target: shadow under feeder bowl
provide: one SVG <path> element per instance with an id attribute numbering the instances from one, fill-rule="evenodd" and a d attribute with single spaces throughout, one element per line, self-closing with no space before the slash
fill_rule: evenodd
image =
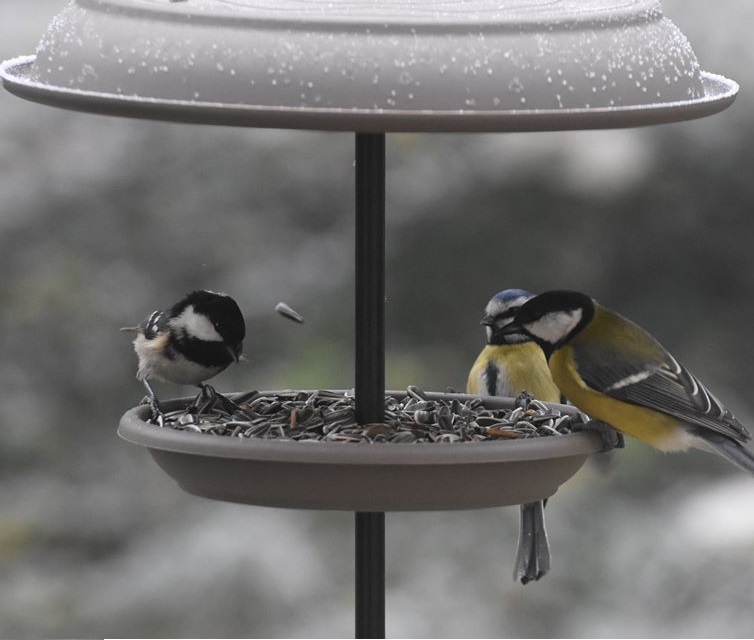
<path id="1" fill-rule="evenodd" d="M 243 438 L 187 432 L 148 423 L 149 407 L 144 405 L 128 410 L 121 419 L 118 433 L 125 440 L 148 448 L 155 461 L 187 492 L 209 498 L 261 506 L 370 512 L 473 509 L 520 504 L 548 498 L 583 465 L 589 455 L 600 450 L 603 445 L 597 435 L 584 432 L 499 441 L 440 443 L 359 443 L 283 441 L 259 438 Z M 512 409 L 515 405 L 511 398 L 482 398 L 484 406 L 493 409 Z M 428 393 L 429 400 L 468 400 L 472 395 Z M 191 399 L 165 401 L 163 408 L 167 412 L 185 408 Z M 563 413 L 577 413 L 572 406 L 550 405 Z M 389 396 L 402 397 L 406 392 L 386 392 Z"/>

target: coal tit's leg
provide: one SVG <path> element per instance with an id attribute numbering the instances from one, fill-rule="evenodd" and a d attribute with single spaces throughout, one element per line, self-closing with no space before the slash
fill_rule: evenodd
<path id="1" fill-rule="evenodd" d="M 229 398 L 218 392 L 211 386 L 205 383 L 199 383 L 200 392 L 197 397 L 193 402 L 190 409 L 193 412 L 200 414 L 212 410 L 219 404 L 221 409 L 231 415 L 237 412 L 242 412 L 238 404 Z"/>
<path id="2" fill-rule="evenodd" d="M 187 412 L 195 414 L 201 414 L 210 410 L 215 405 L 217 394 L 213 387 L 204 383 L 198 383 L 199 392 L 192 402 L 187 408 Z"/>
<path id="3" fill-rule="evenodd" d="M 517 554 L 514 567 L 514 581 L 519 581 L 523 584 L 538 580 L 550 570 L 550 550 L 545 527 L 544 512 L 545 501 L 538 501 L 520 505 L 520 524 Z"/>
<path id="4" fill-rule="evenodd" d="M 165 418 L 160 406 L 158 399 L 152 387 L 147 379 L 143 379 L 142 382 L 147 392 L 147 396 L 145 399 L 151 410 L 151 421 L 162 428 L 164 426 Z"/>

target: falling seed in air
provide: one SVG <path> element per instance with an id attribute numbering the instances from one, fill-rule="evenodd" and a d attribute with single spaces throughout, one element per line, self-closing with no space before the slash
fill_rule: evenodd
<path id="1" fill-rule="evenodd" d="M 275 311 L 284 317 L 300 324 L 304 324 L 304 318 L 297 312 L 289 306 L 283 302 L 279 302 L 275 307 Z"/>

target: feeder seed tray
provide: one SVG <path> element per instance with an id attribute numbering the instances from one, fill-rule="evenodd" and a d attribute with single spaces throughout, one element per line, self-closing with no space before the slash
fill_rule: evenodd
<path id="1" fill-rule="evenodd" d="M 599 436 L 583 432 L 471 442 L 433 443 L 300 441 L 198 433 L 156 426 L 147 421 L 150 409 L 144 405 L 128 411 L 121 420 L 118 435 L 133 443 L 146 446 L 158 464 L 187 492 L 205 497 L 255 505 L 296 508 L 345 510 L 365 512 L 467 509 L 520 504 L 547 498 L 580 468 L 589 455 L 603 448 Z M 475 396 L 426 392 L 426 400 L 436 403 L 475 403 L 492 412 L 515 408 L 515 400 L 507 398 L 479 398 Z M 572 406 L 545 403 L 554 417 L 579 414 Z M 164 403 L 165 413 L 185 410 L 190 402 L 189 398 Z M 281 397 L 283 401 L 312 391 L 270 391 L 260 395 Z M 406 401 L 406 392 L 389 391 L 386 396 L 399 402 Z M 333 397 L 344 392 L 323 392 Z"/>

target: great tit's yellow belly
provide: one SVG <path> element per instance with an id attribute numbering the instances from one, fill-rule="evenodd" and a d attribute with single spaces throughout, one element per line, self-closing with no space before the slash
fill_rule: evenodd
<path id="1" fill-rule="evenodd" d="M 588 388 L 577 374 L 571 349 L 567 346 L 554 352 L 550 359 L 549 364 L 553 379 L 567 399 L 592 419 L 606 422 L 618 430 L 645 442 L 663 451 L 671 451 L 684 450 L 694 445 L 688 433 L 676 418 L 647 408 L 617 400 Z"/>
<path id="2" fill-rule="evenodd" d="M 547 402 L 559 402 L 561 395 L 551 376 L 544 354 L 539 346 L 532 342 L 513 345 L 487 345 L 482 351 L 472 367 L 467 382 L 467 392 L 478 395 L 497 395 L 515 397 L 523 391 L 528 392 L 537 399 Z"/>

